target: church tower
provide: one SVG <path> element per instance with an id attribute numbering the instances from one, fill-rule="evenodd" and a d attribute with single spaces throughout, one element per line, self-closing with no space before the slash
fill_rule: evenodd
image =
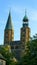
<path id="1" fill-rule="evenodd" d="M 26 12 L 25 10 L 25 15 L 23 19 L 23 27 L 21 29 L 21 36 L 20 40 L 21 38 L 21 43 L 25 44 L 26 43 L 30 40 L 30 31 L 29 24 L 29 20 L 27 16 Z"/>
<path id="2" fill-rule="evenodd" d="M 11 15 L 10 11 L 9 14 L 6 26 L 4 32 L 4 44 L 10 44 L 11 41 L 14 41 L 14 30 L 12 24 Z"/>

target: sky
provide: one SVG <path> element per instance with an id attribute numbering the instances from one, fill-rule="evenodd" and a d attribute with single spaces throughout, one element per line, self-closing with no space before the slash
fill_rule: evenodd
<path id="1" fill-rule="evenodd" d="M 11 11 L 12 23 L 14 30 L 14 40 L 20 40 L 20 33 L 21 31 L 20 30 L 22 26 L 23 22 L 24 21 L 22 21 L 25 14 L 25 10 L 26 8 L 28 18 L 29 20 L 29 26 L 31 31 L 30 36 L 32 36 L 36 34 L 37 32 L 37 0 L 0 0 L 0 44 L 4 44 L 4 31 L 7 21 L 9 13 L 9 11 Z"/>

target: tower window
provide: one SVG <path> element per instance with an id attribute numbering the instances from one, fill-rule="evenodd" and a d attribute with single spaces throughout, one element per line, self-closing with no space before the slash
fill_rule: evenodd
<path id="1" fill-rule="evenodd" d="M 4 36 L 8 37 L 8 34 L 7 34 Z"/>
<path id="2" fill-rule="evenodd" d="M 11 49 L 14 49 L 14 46 L 11 46 Z"/>
<path id="3" fill-rule="evenodd" d="M 18 49 L 19 47 L 20 46 L 15 46 L 15 49 Z"/>
<path id="4" fill-rule="evenodd" d="M 22 49 L 26 48 L 25 47 L 25 45 L 22 45 Z"/>

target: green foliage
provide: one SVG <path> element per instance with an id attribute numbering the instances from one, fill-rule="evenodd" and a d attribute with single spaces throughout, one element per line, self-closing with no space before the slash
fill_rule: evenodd
<path id="1" fill-rule="evenodd" d="M 11 51 L 10 46 L 0 46 L 0 53 L 2 54 L 6 61 L 6 65 L 15 65 L 16 63 L 12 60 L 14 56 L 13 52 L 12 54 Z"/>
<path id="2" fill-rule="evenodd" d="M 18 64 L 19 65 L 37 65 L 37 35 L 36 35 L 27 43 L 26 44 L 26 48 L 23 56 Z"/>
<path id="3" fill-rule="evenodd" d="M 7 65 L 37 65 L 37 35 L 33 36 L 33 37 L 27 44 L 26 42 L 26 46 L 25 51 L 20 61 L 16 62 L 13 61 L 13 58 L 15 54 L 11 53 L 10 46 L 0 46 L 0 52 L 4 57 L 7 63 Z"/>

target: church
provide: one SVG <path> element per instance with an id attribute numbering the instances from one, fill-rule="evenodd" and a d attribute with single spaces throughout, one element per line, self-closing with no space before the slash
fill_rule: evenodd
<path id="1" fill-rule="evenodd" d="M 10 45 L 11 47 L 11 52 L 15 53 L 15 58 L 20 59 L 21 55 L 22 53 L 23 55 L 23 51 L 24 52 L 26 48 L 26 44 L 30 39 L 30 31 L 29 24 L 29 20 L 25 11 L 25 16 L 23 18 L 22 23 L 23 21 L 22 28 L 19 30 L 21 31 L 20 36 L 20 41 L 18 40 L 19 41 L 14 41 L 14 31 L 11 18 L 11 13 L 9 11 L 9 15 L 8 18 L 4 32 L 4 45 Z"/>

